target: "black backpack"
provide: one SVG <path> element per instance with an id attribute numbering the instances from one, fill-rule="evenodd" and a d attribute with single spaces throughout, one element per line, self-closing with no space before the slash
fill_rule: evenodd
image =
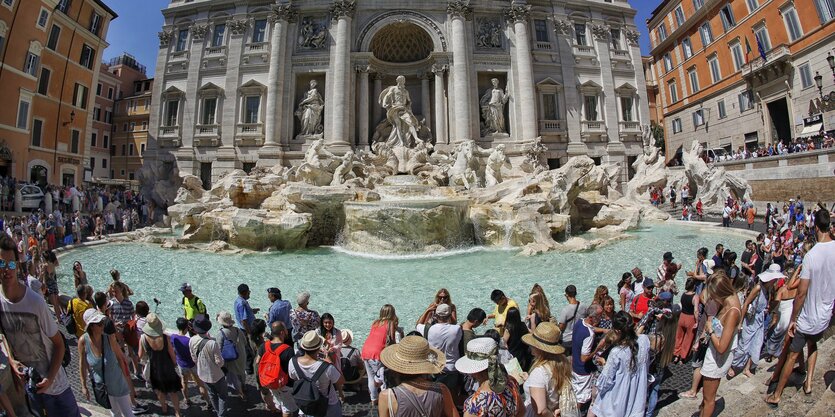
<path id="1" fill-rule="evenodd" d="M 346 381 L 357 381 L 360 377 L 360 370 L 355 366 L 351 363 L 350 358 L 356 350 L 356 348 L 350 347 L 349 354 L 346 356 L 342 356 L 340 360 L 343 376 Z"/>
<path id="2" fill-rule="evenodd" d="M 327 414 L 329 395 L 331 387 L 329 385 L 328 394 L 322 394 L 319 388 L 318 381 L 330 365 L 323 361 L 311 378 L 308 378 L 301 369 L 298 363 L 298 357 L 293 357 L 292 363 L 300 379 L 294 384 L 292 392 L 293 397 L 296 403 L 303 413 L 308 416 L 323 417 Z"/>

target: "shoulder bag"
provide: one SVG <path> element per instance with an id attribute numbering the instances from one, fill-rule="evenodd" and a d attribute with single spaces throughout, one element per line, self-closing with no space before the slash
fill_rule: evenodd
<path id="1" fill-rule="evenodd" d="M 102 384 L 96 383 L 93 373 L 92 368 L 89 369 L 89 377 L 93 390 L 96 403 L 106 409 L 111 409 L 111 405 L 106 385 L 105 377 L 106 371 L 105 369 L 106 365 L 106 361 L 105 342 L 108 336 L 103 334 L 102 337 L 101 353 L 102 361 Z M 88 339 L 91 343 L 92 341 L 88 336 Z"/>

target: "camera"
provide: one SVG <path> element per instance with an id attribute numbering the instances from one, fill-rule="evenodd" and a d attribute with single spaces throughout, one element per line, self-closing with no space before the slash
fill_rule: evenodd
<path id="1" fill-rule="evenodd" d="M 38 390 L 37 386 L 43 379 L 39 372 L 33 367 L 22 367 L 19 372 L 25 377 L 26 381 L 25 388 L 29 394 L 36 394 Z"/>

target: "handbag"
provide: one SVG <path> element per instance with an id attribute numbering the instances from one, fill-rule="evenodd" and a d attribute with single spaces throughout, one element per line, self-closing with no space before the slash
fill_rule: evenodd
<path id="1" fill-rule="evenodd" d="M 73 305 L 72 299 L 69 304 L 69 307 L 64 324 L 68 334 L 73 336 L 77 334 L 77 324 L 74 316 Z"/>
<path id="2" fill-rule="evenodd" d="M 93 374 L 92 369 L 89 370 L 89 376 L 93 390 L 96 403 L 106 409 L 111 409 L 111 405 L 105 381 L 105 377 L 106 371 L 104 371 L 106 354 L 105 351 L 105 343 L 106 335 L 102 335 L 102 347 L 101 351 L 102 359 L 102 383 L 100 384 L 96 383 Z"/>

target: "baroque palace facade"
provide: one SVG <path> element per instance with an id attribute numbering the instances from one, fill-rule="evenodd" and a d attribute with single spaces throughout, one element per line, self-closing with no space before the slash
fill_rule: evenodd
<path id="1" fill-rule="evenodd" d="M 625 0 L 514 1 L 484 0 L 462 1 L 432 0 L 421 1 L 325 0 L 296 1 L 173 0 L 163 12 L 166 24 L 159 33 L 160 43 L 153 94 L 147 156 L 164 171 L 173 168 L 202 177 L 205 187 L 229 170 L 299 163 L 311 142 L 322 139 L 329 151 L 370 150 L 370 144 L 387 136 L 385 89 L 401 82 L 407 90 L 419 137 L 433 142 L 437 150 L 451 150 L 461 141 L 472 140 L 485 149 L 504 143 L 509 156 L 519 155 L 537 139 L 546 147 L 549 166 L 557 167 L 572 155 L 589 155 L 598 162 L 620 163 L 623 181 L 628 177 L 628 166 L 642 151 L 642 138 L 649 121 L 645 83 L 634 18 L 636 13 Z"/>

